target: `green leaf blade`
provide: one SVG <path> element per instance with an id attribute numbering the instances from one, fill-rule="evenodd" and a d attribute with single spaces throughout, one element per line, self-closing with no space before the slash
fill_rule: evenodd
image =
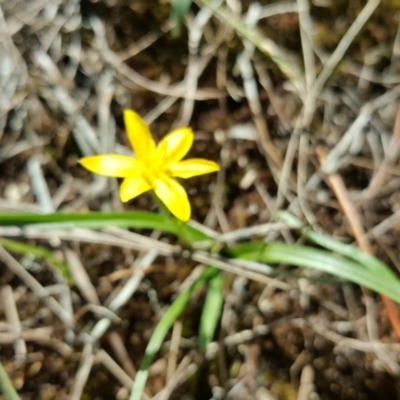
<path id="1" fill-rule="evenodd" d="M 278 263 L 292 265 L 299 267 L 312 268 L 333 275 L 360 285 L 391 298 L 400 304 L 400 280 L 386 275 L 378 275 L 373 271 L 354 261 L 337 255 L 327 251 L 304 246 L 281 243 L 272 243 L 267 245 L 263 243 L 252 243 L 250 244 L 240 245 L 232 250 L 232 254 L 239 258 L 270 263 Z"/>
<path id="2" fill-rule="evenodd" d="M 200 347 L 202 351 L 205 351 L 212 340 L 221 314 L 224 299 L 223 292 L 224 273 L 221 270 L 217 275 L 210 280 L 200 322 L 199 337 Z"/>

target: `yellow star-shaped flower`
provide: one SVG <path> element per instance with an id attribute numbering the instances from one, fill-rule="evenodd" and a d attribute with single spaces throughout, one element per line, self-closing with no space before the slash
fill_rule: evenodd
<path id="1" fill-rule="evenodd" d="M 194 136 L 191 128 L 186 127 L 176 129 L 168 134 L 156 145 L 152 137 L 148 126 L 142 118 L 135 112 L 131 110 L 124 110 L 124 119 L 127 135 L 133 149 L 135 157 L 113 154 L 90 156 L 80 159 L 81 165 L 90 171 L 104 176 L 124 178 L 120 188 L 120 197 L 122 202 L 126 202 L 149 190 L 153 190 L 157 196 L 161 200 L 174 216 L 181 220 L 186 221 L 190 218 L 191 210 L 190 204 L 185 190 L 175 177 L 184 179 L 217 171 L 220 167 L 215 162 L 204 159 L 194 159 L 182 160 L 193 144 Z"/>

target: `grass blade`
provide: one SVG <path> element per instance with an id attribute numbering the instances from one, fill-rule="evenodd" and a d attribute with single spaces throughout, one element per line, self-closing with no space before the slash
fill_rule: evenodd
<path id="1" fill-rule="evenodd" d="M 71 229 L 80 227 L 96 229 L 100 229 L 111 226 L 140 229 L 156 229 L 179 236 L 185 242 L 189 244 L 198 241 L 210 239 L 209 237 L 199 231 L 180 221 L 173 221 L 171 216 L 161 215 L 149 212 L 101 212 L 79 213 L 57 213 L 43 214 L 13 213 L 0 213 L 0 226 L 15 226 L 23 228 L 50 229 Z"/>
<path id="2" fill-rule="evenodd" d="M 131 393 L 130 400 L 141 400 L 142 396 L 148 376 L 148 370 L 155 356 L 160 349 L 164 339 L 171 327 L 179 317 L 185 308 L 191 297 L 194 291 L 205 285 L 208 280 L 213 278 L 219 271 L 212 267 L 207 267 L 197 281 L 193 283 L 190 287 L 180 294 L 174 301 L 161 319 L 154 331 L 145 351 L 145 355 L 135 379 L 134 385 Z"/>
<path id="3" fill-rule="evenodd" d="M 171 33 L 173 37 L 177 37 L 180 34 L 183 21 L 190 8 L 192 0 L 172 0 L 172 6 L 170 15 L 170 19 L 175 25 L 172 30 Z"/>
<path id="4" fill-rule="evenodd" d="M 20 400 L 20 398 L 14 387 L 1 362 L 0 360 L 0 387 L 1 391 L 4 395 L 5 400 Z"/>
<path id="5" fill-rule="evenodd" d="M 310 247 L 280 243 L 273 243 L 269 244 L 261 243 L 251 243 L 238 246 L 231 250 L 232 254 L 239 258 L 270 263 L 279 263 L 292 265 L 300 267 L 313 268 L 334 275 L 365 287 L 384 295 L 399 303 L 400 303 L 400 281 L 397 277 L 393 278 L 386 275 L 380 276 L 373 271 L 354 261 L 349 259 L 324 250 L 315 249 Z"/>
<path id="6" fill-rule="evenodd" d="M 223 290 L 224 273 L 221 271 L 210 279 L 204 306 L 203 309 L 200 323 L 199 334 L 200 349 L 205 351 L 212 340 L 214 336 L 217 324 L 221 314 L 224 299 Z"/>
<path id="7" fill-rule="evenodd" d="M 369 269 L 374 273 L 380 276 L 384 276 L 390 279 L 397 279 L 396 275 L 389 267 L 373 256 L 365 253 L 355 246 L 338 241 L 327 235 L 316 232 L 308 227 L 301 228 L 302 223 L 298 218 L 285 211 L 279 211 L 278 218 L 287 223 L 290 227 L 299 228 L 303 236 L 318 245 L 341 255 L 345 256 Z"/>

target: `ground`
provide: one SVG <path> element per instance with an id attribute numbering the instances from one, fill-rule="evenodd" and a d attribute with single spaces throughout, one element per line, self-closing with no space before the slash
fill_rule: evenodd
<path id="1" fill-rule="evenodd" d="M 400 98 L 399 35 L 400 2 L 394 0 L 344 1 L 192 1 L 178 32 L 170 18 L 170 0 L 31 0 L 4 0 L 0 5 L 0 213 L 77 213 L 143 210 L 157 212 L 157 204 L 148 193 L 124 205 L 118 198 L 118 180 L 94 176 L 77 163 L 83 155 L 112 152 L 130 154 L 121 113 L 129 107 L 144 117 L 157 141 L 176 126 L 192 126 L 196 140 L 188 156 L 211 159 L 220 164 L 221 172 L 184 181 L 193 210 L 190 224 L 219 238 L 227 251 L 238 243 L 256 241 L 310 244 L 299 232 L 285 227 L 277 218 L 277 210 L 287 210 L 301 219 L 303 224 L 378 257 L 398 275 L 399 210 Z M 0 346 L 1 362 L 22 399 L 127 399 L 149 341 L 162 316 L 204 263 L 192 255 L 198 250 L 181 242 L 175 235 L 155 230 L 109 226 L 98 229 L 76 226 L 42 229 L 7 226 L 0 215 Z M 224 272 L 222 313 L 212 342 L 204 353 L 199 347 L 198 330 L 206 296 L 204 288 L 197 290 L 165 339 L 150 368 L 144 398 L 171 399 L 283 399 L 399 399 L 400 356 L 398 306 L 378 294 L 318 270 L 273 264 L 269 274 L 246 274 L 245 268 Z M 132 296 L 113 312 L 113 301 L 133 275 L 138 281 Z M 111 324 L 95 336 L 96 324 L 105 317 Z"/>

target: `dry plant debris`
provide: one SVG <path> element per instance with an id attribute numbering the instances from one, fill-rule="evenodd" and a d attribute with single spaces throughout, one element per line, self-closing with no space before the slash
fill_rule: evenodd
<path id="1" fill-rule="evenodd" d="M 122 123 L 122 109 L 135 109 L 150 124 L 157 139 L 172 128 L 191 125 L 196 137 L 190 156 L 217 160 L 222 168 L 216 177 L 204 176 L 185 183 L 193 210 L 194 225 L 227 246 L 256 238 L 269 242 L 279 239 L 291 243 L 302 240 L 273 217 L 282 207 L 302 217 L 309 225 L 345 242 L 356 241 L 363 250 L 374 254 L 400 273 L 399 242 L 400 69 L 399 2 L 393 0 L 345 1 L 194 1 L 185 19 L 180 37 L 171 36 L 170 2 L 153 0 L 3 0 L 0 4 L 0 211 L 33 213 L 141 210 L 155 210 L 151 197 L 141 196 L 125 206 L 119 202 L 117 181 L 91 175 L 78 166 L 79 157 L 102 153 L 130 154 Z M 394 327 L 399 306 L 391 304 L 393 316 L 378 296 L 315 271 L 225 262 L 199 250 L 187 255 L 173 237 L 157 232 L 134 232 L 119 226 L 100 230 L 81 228 L 48 231 L 0 226 L 0 352 L 2 365 L 23 399 L 127 399 L 151 333 L 171 300 L 201 274 L 201 266 L 210 262 L 227 271 L 224 287 L 225 302 L 217 337 L 204 355 L 198 349 L 196 336 L 204 293 L 199 293 L 175 326 L 151 370 L 144 398 L 165 399 L 397 399 L 399 394 L 400 346 Z M 5 238 L 46 249 L 55 260 L 66 264 L 75 284 L 70 286 L 51 261 L 8 248 Z M 129 297 L 120 298 L 121 288 L 128 291 Z"/>

